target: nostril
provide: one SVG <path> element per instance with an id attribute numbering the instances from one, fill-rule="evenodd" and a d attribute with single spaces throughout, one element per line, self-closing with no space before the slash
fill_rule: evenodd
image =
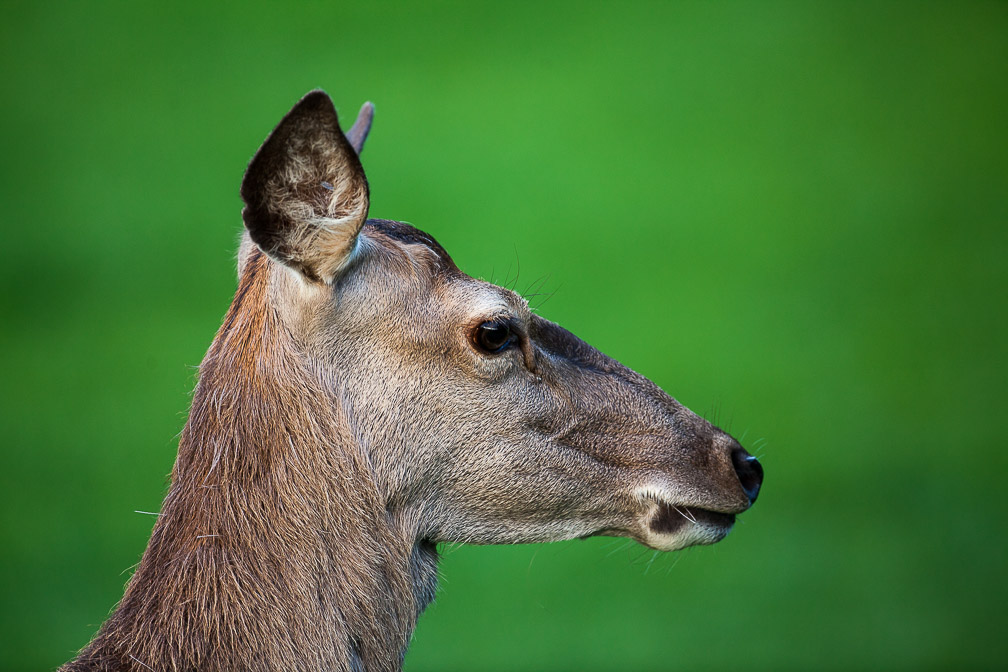
<path id="1" fill-rule="evenodd" d="M 733 451 L 731 455 L 734 468 L 741 485 L 751 504 L 756 501 L 763 479 L 763 469 L 758 460 L 743 449 L 739 448 Z"/>

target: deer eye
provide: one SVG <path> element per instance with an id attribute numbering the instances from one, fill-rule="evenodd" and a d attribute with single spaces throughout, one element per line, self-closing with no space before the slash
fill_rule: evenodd
<path id="1" fill-rule="evenodd" d="M 502 351 L 512 343 L 512 333 L 511 328 L 508 322 L 503 320 L 493 320 L 483 322 L 478 326 L 474 335 L 474 339 L 477 346 L 482 350 L 488 353 L 494 354 Z"/>

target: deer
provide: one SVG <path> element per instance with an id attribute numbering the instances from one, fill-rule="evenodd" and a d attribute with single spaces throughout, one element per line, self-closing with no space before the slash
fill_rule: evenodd
<path id="1" fill-rule="evenodd" d="M 119 603 L 94 637 L 62 671 L 125 670 L 140 672 L 187 670 L 400 670 L 418 618 L 435 596 L 439 543 L 504 544 L 559 541 L 601 535 L 626 537 L 664 552 L 721 540 L 756 499 L 763 481 L 763 467 L 736 439 L 684 407 L 654 383 L 532 311 L 524 298 L 509 289 L 467 276 L 433 237 L 404 222 L 369 218 L 369 186 L 359 158 L 375 112 L 368 102 L 345 134 L 330 96 L 318 89 L 304 96 L 278 124 L 250 161 L 241 186 L 244 228 L 237 256 L 238 284 L 233 300 L 203 360 L 165 498 L 146 548 Z"/>

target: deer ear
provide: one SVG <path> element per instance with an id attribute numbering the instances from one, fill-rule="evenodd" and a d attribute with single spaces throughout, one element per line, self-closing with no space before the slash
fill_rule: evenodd
<path id="1" fill-rule="evenodd" d="M 374 105 L 370 102 L 365 102 L 361 108 L 355 121 L 350 130 L 344 133 L 357 154 L 360 155 L 372 124 L 374 115 Z"/>
<path id="2" fill-rule="evenodd" d="M 317 90 L 309 93 L 297 103 L 272 132 L 250 162 L 241 187 L 241 196 L 245 203 L 243 219 L 252 239 L 260 249 L 276 261 L 297 271 L 311 281 L 331 282 L 350 259 L 356 246 L 359 232 L 367 216 L 369 201 L 368 184 L 356 150 L 341 130 L 332 101 L 323 91 Z M 358 135 L 361 146 L 365 131 Z"/>

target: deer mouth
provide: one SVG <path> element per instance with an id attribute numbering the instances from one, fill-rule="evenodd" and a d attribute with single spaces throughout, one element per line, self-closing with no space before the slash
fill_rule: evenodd
<path id="1" fill-rule="evenodd" d="M 647 545 L 663 550 L 674 550 L 694 545 L 703 545 L 716 543 L 725 537 L 733 527 L 735 520 L 735 514 L 718 512 L 693 506 L 676 505 L 659 501 L 647 525 L 648 531 Z"/>

